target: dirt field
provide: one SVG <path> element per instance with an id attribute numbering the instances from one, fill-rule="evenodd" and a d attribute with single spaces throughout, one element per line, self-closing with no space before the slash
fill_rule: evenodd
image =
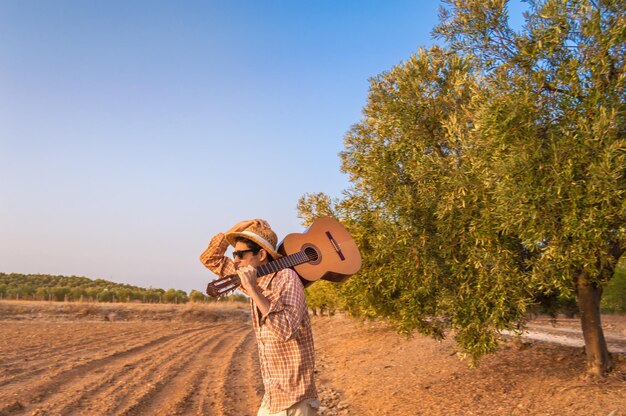
<path id="1" fill-rule="evenodd" d="M 0 415 L 255 415 L 262 393 L 254 340 L 245 305 L 205 306 L 55 304 L 0 301 Z M 536 341 L 505 341 L 500 352 L 485 358 L 476 370 L 461 360 L 452 340 L 438 342 L 418 335 L 407 341 L 381 323 L 359 323 L 342 316 L 313 318 L 317 355 L 317 382 L 323 406 L 320 413 L 328 415 L 626 415 L 626 361 L 623 354 L 616 354 L 616 371 L 602 384 L 587 382 L 579 377 L 585 364 L 581 347 L 567 347 Z M 606 333 L 619 340 L 626 332 L 623 318 L 608 317 L 605 321 Z M 556 330 L 574 327 L 573 321 L 565 321 L 554 327 L 539 319 L 532 325 Z"/>

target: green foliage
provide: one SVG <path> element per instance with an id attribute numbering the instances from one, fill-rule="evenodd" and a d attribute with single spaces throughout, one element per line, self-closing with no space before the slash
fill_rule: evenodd
<path id="1" fill-rule="evenodd" d="M 225 297 L 220 297 L 217 302 L 233 302 L 248 303 L 250 298 L 243 294 L 239 293 L 232 293 Z"/>
<path id="2" fill-rule="evenodd" d="M 100 279 L 92 280 L 85 277 L 45 275 L 26 275 L 14 273 L 8 274 L 0 273 L 0 299 L 44 300 L 49 301 L 87 301 L 110 302 L 175 303 L 186 303 L 188 299 L 187 294 L 183 291 L 171 289 L 167 292 L 162 289 L 143 288 L 126 284 L 120 284 Z"/>
<path id="3" fill-rule="evenodd" d="M 341 165 L 353 184 L 340 201 L 321 194 L 304 195 L 297 208 L 307 225 L 318 215 L 335 215 L 350 229 L 364 256 L 362 271 L 331 291 L 314 284 L 308 291 L 314 303 L 326 292 L 340 306 L 359 315 L 391 318 L 402 332 L 417 330 L 440 337 L 451 327 L 459 343 L 475 359 L 496 348 L 494 330 L 514 329 L 530 308 L 538 304 L 548 307 L 572 305 L 575 278 L 584 275 L 600 286 L 607 284 L 626 245 L 626 206 L 625 39 L 625 2 L 531 1 L 525 26 L 518 34 L 509 27 L 505 1 L 448 1 L 436 34 L 448 42 L 449 50 L 438 47 L 420 51 L 405 62 L 372 79 L 363 117 L 346 136 Z"/>
<path id="4" fill-rule="evenodd" d="M 602 300 L 602 310 L 606 312 L 617 313 L 626 313 L 626 257 L 623 256 L 618 264 L 616 268 L 614 277 L 605 288 Z"/>
<path id="5" fill-rule="evenodd" d="M 194 303 L 202 303 L 207 301 L 209 297 L 205 295 L 205 294 L 201 292 L 196 290 L 192 290 L 189 295 L 189 300 Z"/>
<path id="6" fill-rule="evenodd" d="M 322 193 L 315 194 L 307 194 L 299 200 L 297 208 L 300 218 L 302 218 L 305 226 L 309 226 L 317 217 L 325 216 L 336 217 L 335 213 L 337 201 Z"/>
<path id="7" fill-rule="evenodd" d="M 529 253 L 530 279 L 534 291 L 572 299 L 575 280 L 582 275 L 602 286 L 613 276 L 615 265 L 625 246 L 626 147 L 624 114 L 626 91 L 624 64 L 626 56 L 624 22 L 625 2 L 551 1 L 531 2 L 524 31 L 515 34 L 506 23 L 506 1 L 451 1 L 436 32 L 450 42 L 454 50 L 473 54 L 480 64 L 491 97 L 477 110 L 474 122 L 480 132 L 480 144 L 490 168 L 484 180 L 492 182 L 496 217 L 502 231 L 519 237 Z"/>
<path id="8" fill-rule="evenodd" d="M 308 308 L 312 310 L 316 313 L 325 314 L 334 314 L 334 313 L 338 306 L 337 302 L 338 296 L 336 292 L 337 288 L 337 285 L 327 281 L 322 280 L 305 289 Z"/>
<path id="9" fill-rule="evenodd" d="M 189 300 L 186 292 L 170 288 L 163 295 L 163 303 L 185 303 Z"/>

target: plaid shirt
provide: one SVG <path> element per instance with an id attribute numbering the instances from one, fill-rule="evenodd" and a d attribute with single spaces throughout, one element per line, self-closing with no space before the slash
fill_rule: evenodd
<path id="1" fill-rule="evenodd" d="M 317 397 L 314 381 L 314 348 L 311 324 L 305 299 L 304 288 L 296 272 L 291 269 L 284 269 L 279 272 L 261 277 L 258 282 L 263 294 L 270 301 L 270 309 L 266 315 L 262 315 L 252 300 L 250 300 L 252 319 L 258 347 L 261 371 L 265 390 L 262 406 L 269 408 L 272 414 L 288 408 L 299 401 Z M 211 241 L 208 247 L 201 255 L 200 260 L 206 267 L 219 276 L 225 276 L 236 272 L 233 261 L 224 255 L 229 245 L 222 233 L 218 233 Z"/>

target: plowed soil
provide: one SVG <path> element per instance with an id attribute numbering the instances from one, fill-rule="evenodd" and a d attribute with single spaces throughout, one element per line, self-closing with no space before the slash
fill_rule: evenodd
<path id="1" fill-rule="evenodd" d="M 3 316 L 0 344 L 0 414 L 59 415 L 169 415 L 182 414 L 205 415 L 247 415 L 257 408 L 262 394 L 262 387 L 256 357 L 256 347 L 245 308 L 177 309 L 173 307 L 126 307 L 119 309 L 92 307 L 87 311 L 76 305 L 43 311 L 35 304 L 30 304 Z"/>
<path id="2" fill-rule="evenodd" d="M 257 353 L 246 305 L 173 306 L 157 305 L 111 305 L 4 302 L 0 303 L 0 415 L 255 415 L 263 392 L 257 360 Z M 419 336 L 407 339 L 397 335 L 382 322 L 359 323 L 342 316 L 313 318 L 317 357 L 317 382 L 322 402 L 321 415 L 626 415 L 626 363 L 621 354 L 616 354 L 616 370 L 603 382 L 583 380 L 584 355 L 579 347 L 560 346 L 538 341 L 504 341 L 499 353 L 486 357 L 475 370 L 469 366 L 451 340 L 440 342 Z M 624 329 L 620 320 L 612 330 L 618 337 Z"/>

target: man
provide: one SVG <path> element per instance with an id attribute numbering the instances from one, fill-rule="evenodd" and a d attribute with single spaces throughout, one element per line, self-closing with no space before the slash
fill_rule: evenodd
<path id="1" fill-rule="evenodd" d="M 250 298 L 253 328 L 255 332 L 265 393 L 257 416 L 283 415 L 288 416 L 303 416 L 316 415 L 319 403 L 314 382 L 314 349 L 311 325 L 305 300 L 304 288 L 296 272 L 291 269 L 284 269 L 278 272 L 258 278 L 256 269 L 261 265 L 282 256 L 276 251 L 277 237 L 266 221 L 258 219 L 239 222 L 225 233 L 219 233 L 212 238 L 207 249 L 201 254 L 200 259 L 205 266 L 219 276 L 237 273 L 241 280 L 241 288 Z M 233 260 L 224 256 L 229 244 L 234 247 Z"/>

